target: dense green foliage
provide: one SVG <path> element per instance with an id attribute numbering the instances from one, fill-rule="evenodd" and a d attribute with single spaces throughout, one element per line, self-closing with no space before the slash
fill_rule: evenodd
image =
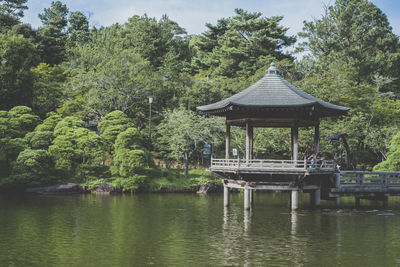
<path id="1" fill-rule="evenodd" d="M 13 164 L 12 169 L 13 176 L 11 176 L 11 184 L 15 186 L 35 186 L 45 184 L 51 182 L 52 164 L 52 160 L 49 154 L 46 150 L 35 150 L 27 148 L 21 152 L 16 160 Z"/>
<path id="2" fill-rule="evenodd" d="M 200 35 L 188 35 L 185 30 L 165 15 L 158 19 L 134 15 L 125 23 L 98 28 L 90 27 L 87 17 L 80 11 L 71 12 L 63 2 L 55 1 L 38 16 L 43 23 L 37 30 L 20 22 L 27 0 L 0 1 L 0 186 L 24 186 L 69 181 L 74 181 L 92 185 L 104 180 L 127 190 L 135 190 L 152 185 L 152 171 L 159 172 L 155 165 L 178 166 L 184 162 L 186 176 L 190 165 L 204 163 L 202 151 L 204 143 L 212 144 L 214 156 L 224 156 L 224 120 L 198 116 L 194 111 L 197 106 L 215 102 L 241 91 L 261 78 L 269 64 L 274 60 L 283 77 L 305 91 L 328 102 L 350 107 L 351 111 L 348 116 L 323 120 L 321 124 L 321 151 L 324 157 L 336 159 L 343 168 L 361 168 L 387 170 L 398 170 L 399 163 L 398 146 L 400 123 L 400 94 L 398 82 L 400 75 L 400 39 L 393 33 L 386 16 L 377 6 L 366 0 L 337 0 L 326 8 L 324 16 L 305 23 L 297 50 L 310 52 L 297 61 L 287 48 L 294 48 L 296 37 L 287 35 L 287 29 L 280 24 L 283 16 L 263 17 L 261 13 L 236 9 L 232 17 L 218 19 L 217 24 L 207 24 L 207 30 Z M 254 153 L 257 158 L 290 158 L 290 134 L 288 129 L 255 129 Z M 308 154 L 313 142 L 313 129 L 300 129 L 300 157 Z M 241 157 L 245 152 L 245 131 L 232 126 L 232 148 L 237 148 Z M 153 98 L 151 122 L 150 116 L 149 96 Z"/>
<path id="3" fill-rule="evenodd" d="M 67 38 L 66 32 L 66 28 L 68 23 L 67 14 L 68 16 L 68 9 L 66 5 L 61 3 L 60 1 L 55 1 L 57 2 L 52 2 L 50 8 L 45 8 L 43 13 L 39 14 L 39 17 L 44 25 L 38 29 L 38 34 L 40 37 L 40 48 L 42 57 L 44 61 L 52 65 L 60 63 L 63 61 L 65 54 L 65 46 Z"/>
<path id="4" fill-rule="evenodd" d="M 222 121 L 214 118 L 203 118 L 197 115 L 193 111 L 182 109 L 177 109 L 172 111 L 170 110 L 166 111 L 164 120 L 158 125 L 157 130 L 158 135 L 157 142 L 158 146 L 168 153 L 164 157 L 171 157 L 177 160 L 185 159 L 185 175 L 188 176 L 188 167 L 189 161 L 197 153 L 201 152 L 201 145 L 207 143 L 218 145 L 222 138 Z"/>
<path id="5" fill-rule="evenodd" d="M 207 75 L 228 77 L 249 76 L 261 67 L 273 60 L 280 60 L 291 57 L 283 53 L 282 49 L 291 45 L 297 40 L 293 37 L 285 36 L 287 29 L 278 24 L 284 17 L 274 17 L 268 18 L 262 17 L 261 13 L 251 13 L 241 9 L 235 9 L 235 16 L 228 18 L 224 18 L 219 20 L 216 25 L 206 24 L 208 30 L 198 37 L 192 38 L 191 43 L 192 48 L 196 53 L 192 60 L 192 64 L 196 71 L 204 70 Z"/>
<path id="6" fill-rule="evenodd" d="M 12 28 L 12 26 L 17 25 L 20 23 L 20 17 L 21 19 L 23 17 L 23 13 L 27 8 L 26 4 L 28 0 L 1 0 L 0 3 L 0 31 L 2 32 Z"/>
<path id="7" fill-rule="evenodd" d="M 31 71 L 34 75 L 33 93 L 32 106 L 36 113 L 43 117 L 49 112 L 55 111 L 62 97 L 63 93 L 62 89 L 63 85 L 66 80 L 66 76 L 64 70 L 58 66 L 50 67 L 50 65 L 45 63 L 41 63 L 36 67 L 31 69 Z"/>
<path id="8" fill-rule="evenodd" d="M 333 63 L 339 63 L 344 66 L 352 67 L 354 72 L 354 80 L 358 83 L 366 82 L 371 83 L 393 82 L 390 85 L 380 84 L 379 89 L 386 91 L 395 91 L 399 93 L 399 88 L 393 81 L 400 78 L 400 60 L 399 41 L 398 37 L 394 34 L 385 14 L 376 6 L 367 0 L 337 0 L 335 4 L 326 8 L 324 17 L 311 22 L 305 22 L 304 31 L 300 36 L 306 38 L 303 47 L 311 51 L 312 55 L 315 59 L 316 66 L 320 67 L 324 69 L 329 65 Z"/>
<path id="9" fill-rule="evenodd" d="M 388 151 L 387 156 L 386 160 L 378 164 L 374 167 L 374 170 L 387 171 L 400 171 L 400 133 L 397 133 L 392 139 L 389 148 L 389 153 Z"/>
<path id="10" fill-rule="evenodd" d="M 30 39 L 25 38 L 20 35 L 14 35 L 10 33 L 0 34 L 0 53 L 1 57 L 0 66 L 0 106 L 6 109 L 12 108 L 16 105 L 31 105 L 33 92 L 32 88 L 33 86 L 34 76 L 30 69 L 38 63 L 37 49 Z"/>

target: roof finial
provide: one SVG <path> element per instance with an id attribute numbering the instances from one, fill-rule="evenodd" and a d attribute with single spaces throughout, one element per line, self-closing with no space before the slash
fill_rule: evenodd
<path id="1" fill-rule="evenodd" d="M 279 75 L 279 71 L 275 66 L 274 62 L 271 62 L 270 66 L 267 70 L 266 72 L 267 76 L 269 74 L 274 74 Z"/>

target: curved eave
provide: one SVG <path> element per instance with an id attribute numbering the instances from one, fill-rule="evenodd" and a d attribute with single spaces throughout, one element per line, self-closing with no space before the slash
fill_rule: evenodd
<path id="1" fill-rule="evenodd" d="M 248 111 L 252 109 L 256 111 L 269 110 L 273 110 L 278 111 L 283 110 L 290 111 L 292 108 L 295 112 L 297 108 L 304 108 L 309 107 L 313 111 L 320 115 L 318 117 L 333 117 L 337 116 L 346 115 L 350 109 L 346 107 L 336 105 L 328 103 L 331 107 L 327 107 L 318 102 L 314 102 L 306 104 L 302 104 L 292 105 L 294 104 L 286 105 L 267 105 L 269 106 L 261 105 L 243 105 L 239 103 L 232 102 L 227 105 L 221 108 L 207 109 L 209 105 L 197 107 L 197 111 L 201 114 L 204 114 L 216 116 L 225 116 L 230 113 L 235 111 L 246 110 Z"/>
<path id="2" fill-rule="evenodd" d="M 196 108 L 197 110 L 200 114 L 204 114 L 218 116 L 225 116 L 226 113 L 233 110 L 233 106 L 232 105 L 228 105 L 228 106 L 222 108 L 212 109 L 202 109 L 203 107 L 207 107 L 205 106 L 201 106 Z"/>

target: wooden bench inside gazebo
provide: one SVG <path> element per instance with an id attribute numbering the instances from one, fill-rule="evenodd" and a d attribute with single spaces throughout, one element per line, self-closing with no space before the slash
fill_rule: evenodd
<path id="1" fill-rule="evenodd" d="M 224 189 L 224 205 L 229 206 L 229 188 L 239 188 L 244 189 L 244 203 L 245 209 L 249 209 L 252 203 L 253 190 L 281 190 L 291 191 L 291 209 L 297 209 L 298 204 L 298 190 L 313 191 L 313 202 L 318 205 L 320 197 L 320 180 L 333 175 L 337 166 L 333 160 L 314 160 L 298 159 L 298 127 L 315 127 L 313 152 L 316 156 L 319 152 L 319 142 L 320 138 L 319 127 L 320 120 L 325 117 L 345 115 L 349 108 L 328 103 L 312 96 L 297 88 L 281 77 L 273 62 L 263 78 L 248 88 L 224 100 L 208 105 L 197 107 L 198 113 L 206 115 L 226 117 L 226 141 L 225 158 L 220 159 L 212 158 L 210 170 L 223 179 Z M 291 159 L 284 160 L 268 159 L 253 159 L 253 131 L 254 127 L 291 128 Z M 230 133 L 231 126 L 237 126 L 246 128 L 246 150 L 244 158 L 231 158 Z"/>

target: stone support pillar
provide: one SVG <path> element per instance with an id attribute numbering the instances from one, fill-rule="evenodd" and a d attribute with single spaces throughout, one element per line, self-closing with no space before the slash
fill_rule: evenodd
<path id="1" fill-rule="evenodd" d="M 335 202 L 336 206 L 339 206 L 341 201 L 341 198 L 340 197 L 336 197 Z"/>
<path id="2" fill-rule="evenodd" d="M 228 207 L 229 205 L 229 188 L 226 186 L 224 186 L 224 207 Z"/>
<path id="3" fill-rule="evenodd" d="M 316 206 L 320 206 L 321 195 L 321 191 L 320 186 L 318 189 L 314 191 L 314 205 Z"/>
<path id="4" fill-rule="evenodd" d="M 297 210 L 298 208 L 298 190 L 292 190 L 291 193 L 291 210 Z"/>
<path id="5" fill-rule="evenodd" d="M 244 189 L 244 208 L 245 210 L 249 210 L 250 208 L 250 189 Z"/>

